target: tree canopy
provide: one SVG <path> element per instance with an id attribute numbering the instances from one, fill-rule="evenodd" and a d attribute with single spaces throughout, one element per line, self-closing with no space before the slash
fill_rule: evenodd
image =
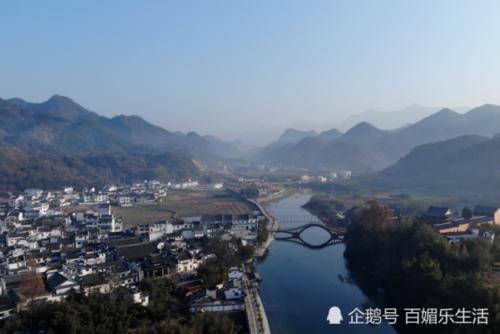
<path id="1" fill-rule="evenodd" d="M 485 328 L 480 329 L 485 333 L 500 333 L 500 288 L 496 277 L 490 273 L 497 246 L 479 238 L 458 244 L 450 244 L 447 239 L 422 222 L 415 221 L 399 224 L 392 224 L 387 221 L 385 208 L 374 202 L 364 209 L 360 220 L 352 222 L 345 237 L 346 245 L 345 256 L 351 269 L 363 287 L 368 291 L 375 291 L 381 287 L 385 293 L 385 304 L 390 307 L 444 307 L 461 308 L 488 307 L 490 314 L 490 324 Z M 454 328 L 443 328 L 439 326 L 435 328 L 429 327 L 426 331 L 441 333 L 453 332 Z M 400 328 L 404 334 L 418 330 L 410 328 Z"/>

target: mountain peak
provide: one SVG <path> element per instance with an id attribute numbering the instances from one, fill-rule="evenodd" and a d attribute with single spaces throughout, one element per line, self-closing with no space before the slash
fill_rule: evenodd
<path id="1" fill-rule="evenodd" d="M 68 97 L 60 95 L 52 95 L 47 101 L 40 103 L 29 103 L 34 111 L 45 114 L 49 115 L 69 121 L 74 121 L 78 119 L 89 117 L 95 117 L 98 115 L 88 110 Z"/>
<path id="2" fill-rule="evenodd" d="M 448 122 L 458 120 L 462 118 L 462 115 L 453 110 L 449 108 L 444 108 L 414 124 L 414 126 L 424 125 L 432 123 L 433 124 L 437 125 L 440 123 L 444 122 Z"/>
<path id="3" fill-rule="evenodd" d="M 17 104 L 17 105 L 29 103 L 21 98 L 15 97 L 13 98 L 8 99 L 6 100 L 10 103 Z"/>
<path id="4" fill-rule="evenodd" d="M 356 125 L 347 131 L 341 138 L 344 141 L 349 141 L 353 143 L 360 144 L 367 144 L 372 142 L 373 140 L 378 139 L 383 136 L 386 132 L 382 130 L 367 122 L 361 122 Z"/>
<path id="5" fill-rule="evenodd" d="M 57 102 L 58 101 L 63 101 L 72 102 L 74 101 L 70 98 L 62 95 L 56 94 L 52 95 L 47 101 Z"/>
<path id="6" fill-rule="evenodd" d="M 429 118 L 432 117 L 454 117 L 460 114 L 453 110 L 449 108 L 444 108 L 440 110 L 432 115 L 429 116 Z"/>
<path id="7" fill-rule="evenodd" d="M 69 107 L 74 108 L 83 109 L 85 110 L 82 106 L 77 103 L 70 98 L 65 96 L 59 95 L 55 95 L 51 96 L 48 100 L 40 104 L 44 105 L 62 107 L 67 108 Z"/>
<path id="8" fill-rule="evenodd" d="M 118 126 L 124 126 L 130 128 L 130 127 L 143 128 L 149 128 L 150 124 L 141 117 L 136 115 L 132 115 L 128 116 L 128 115 L 121 114 L 119 115 L 111 118 L 110 121 L 114 124 Z"/>
<path id="9" fill-rule="evenodd" d="M 5 100 L 8 103 L 12 105 L 14 105 L 20 108 L 24 108 L 30 104 L 30 103 L 20 98 L 14 97 L 16 98 L 12 98 Z"/>
<path id="10" fill-rule="evenodd" d="M 380 132 L 384 132 L 373 125 L 365 121 L 364 121 L 357 124 L 350 129 L 345 133 L 345 135 L 349 135 L 361 133 L 367 133 L 372 132 L 370 133 Z"/>
<path id="11" fill-rule="evenodd" d="M 303 139 L 307 137 L 314 137 L 318 135 L 314 130 L 300 130 L 291 128 L 287 128 L 283 133 L 278 139 L 275 143 L 281 144 L 285 144 L 296 143 Z"/>
<path id="12" fill-rule="evenodd" d="M 436 114 L 458 114 L 455 111 L 449 108 L 444 108 L 435 113 Z"/>
<path id="13" fill-rule="evenodd" d="M 495 105 L 491 104 L 485 104 L 478 107 L 472 109 L 465 114 L 465 116 L 469 119 L 479 120 L 497 116 L 498 117 L 500 117 L 500 106 Z"/>

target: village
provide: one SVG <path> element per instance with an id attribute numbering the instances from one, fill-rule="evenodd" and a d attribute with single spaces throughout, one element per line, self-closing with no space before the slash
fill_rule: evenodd
<path id="1" fill-rule="evenodd" d="M 53 191 L 32 188 L 13 194 L 0 205 L 0 320 L 4 320 L 27 308 L 31 301 L 61 302 L 74 293 L 89 295 L 95 293 L 109 294 L 119 288 L 125 289 L 133 302 L 147 307 L 151 297 L 140 289 L 140 283 L 146 280 L 168 279 L 182 290 L 190 311 L 194 313 L 214 312 L 229 313 L 244 312 L 250 333 L 269 332 L 269 326 L 259 294 L 260 277 L 252 264 L 253 256 L 263 256 L 270 243 L 273 219 L 260 203 L 288 194 L 289 190 L 263 183 L 253 183 L 242 188 L 244 195 L 219 183 L 203 185 L 191 180 L 176 184 L 148 181 L 126 185 L 107 185 L 100 190 L 92 189 L 75 190 L 72 186 Z M 500 223 L 500 208 L 477 206 L 472 209 L 466 208 L 459 214 L 448 208 L 431 206 L 419 217 L 453 244 L 480 237 L 493 243 L 496 234 L 481 227 Z M 248 251 L 244 258 L 239 258 L 225 269 L 225 277 L 208 285 L 200 270 L 217 263 L 224 254 L 214 251 L 212 240 L 217 244 L 227 242 L 237 253 Z M 395 210 L 391 210 L 390 219 L 392 223 L 402 223 L 402 218 Z M 253 193 L 255 189 L 260 201 L 244 196 Z"/>
<path id="2" fill-rule="evenodd" d="M 167 219 L 132 225 L 114 214 L 120 208 L 129 208 L 146 203 L 158 203 L 170 191 L 200 188 L 196 180 L 177 184 L 163 184 L 157 181 L 145 181 L 125 186 L 109 185 L 98 191 L 91 189 L 76 190 L 69 186 L 59 191 L 48 191 L 40 189 L 29 189 L 11 196 L 6 202 L 0 204 L 0 320 L 6 319 L 26 308 L 27 304 L 35 300 L 62 301 L 70 294 L 75 292 L 87 295 L 94 293 L 109 293 L 120 287 L 127 289 L 134 302 L 146 306 L 150 297 L 138 288 L 139 281 L 168 278 L 184 291 L 192 312 L 236 312 L 255 307 L 260 302 L 256 293 L 259 277 L 250 266 L 243 262 L 229 268 L 225 279 L 209 289 L 203 285 L 196 271 L 204 264 L 218 259 L 207 245 L 209 239 L 218 238 L 238 247 L 252 249 L 257 243 L 259 226 L 266 218 L 257 206 L 247 213 L 221 212 L 217 214 L 203 214 L 186 216 L 166 215 Z M 207 188 L 218 190 L 222 189 L 222 184 L 214 184 Z"/>

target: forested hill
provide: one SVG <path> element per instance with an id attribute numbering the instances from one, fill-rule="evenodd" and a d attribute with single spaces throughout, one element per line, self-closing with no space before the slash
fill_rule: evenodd
<path id="1" fill-rule="evenodd" d="M 18 147 L 29 148 L 51 149 L 66 153 L 127 152 L 140 150 L 158 153 L 171 152 L 183 152 L 198 158 L 206 157 L 210 151 L 208 142 L 195 133 L 184 134 L 177 132 L 170 132 L 160 127 L 154 125 L 135 115 L 129 116 L 121 115 L 111 118 L 104 117 L 86 109 L 69 98 L 56 95 L 41 103 L 31 103 L 20 99 L 0 100 L 0 115 L 2 119 L 0 126 L 0 139 Z"/>
<path id="2" fill-rule="evenodd" d="M 376 188 L 398 190 L 404 192 L 417 192 L 439 194 L 452 194 L 465 197 L 490 196 L 491 201 L 500 200 L 500 135 L 490 139 L 478 136 L 463 136 L 457 138 L 430 144 L 423 145 L 416 148 L 398 162 L 369 179 Z"/>
<path id="3" fill-rule="evenodd" d="M 200 136 L 194 133 L 185 134 L 173 133 L 149 123 L 137 116 L 119 116 L 112 118 L 106 118 L 84 108 L 66 97 L 55 96 L 42 103 L 30 103 L 20 99 L 0 100 L 0 167 L 0 190 L 16 190 L 34 186 L 51 188 L 67 184 L 82 185 L 96 185 L 106 182 L 141 180 L 147 178 L 156 178 L 164 180 L 184 179 L 197 176 L 199 172 L 193 159 L 212 159 L 210 144 Z"/>
<path id="4" fill-rule="evenodd" d="M 152 154 L 148 153 L 101 153 L 81 155 L 62 154 L 46 151 L 33 149 L 27 150 L 0 142 L 0 150 L 2 158 L 0 160 L 0 191 L 13 191 L 33 187 L 38 187 L 52 189 L 70 185 L 79 187 L 90 186 L 99 186 L 112 182 L 122 183 L 147 179 L 174 180 L 193 178 L 197 177 L 199 173 L 198 169 L 191 159 L 171 153 Z"/>

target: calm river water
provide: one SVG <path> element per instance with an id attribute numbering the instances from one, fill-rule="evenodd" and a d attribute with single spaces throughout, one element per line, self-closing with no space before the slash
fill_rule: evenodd
<path id="1" fill-rule="evenodd" d="M 372 304 L 361 290 L 353 283 L 348 282 L 349 272 L 345 265 L 343 254 L 345 245 L 341 244 L 317 250 L 304 247 L 300 245 L 284 241 L 275 241 L 272 244 L 267 257 L 258 264 L 257 268 L 263 280 L 261 284 L 261 294 L 270 323 L 273 334 L 297 333 L 317 334 L 330 333 L 397 333 L 392 327 L 385 323 L 377 326 L 359 325 L 348 325 L 348 313 L 357 307 L 362 310 Z M 318 220 L 300 207 L 310 199 L 310 194 L 302 193 L 281 200 L 271 205 L 270 210 L 277 219 L 289 215 L 309 215 L 312 221 Z M 308 242 L 319 244 L 328 239 L 327 233 L 319 228 L 306 230 L 302 235 Z M 342 312 L 344 320 L 340 325 L 330 325 L 326 320 L 330 306 L 338 306 Z M 282 228 L 301 226 L 296 224 L 290 225 L 280 222 Z M 345 278 L 343 283 L 339 275 Z"/>

